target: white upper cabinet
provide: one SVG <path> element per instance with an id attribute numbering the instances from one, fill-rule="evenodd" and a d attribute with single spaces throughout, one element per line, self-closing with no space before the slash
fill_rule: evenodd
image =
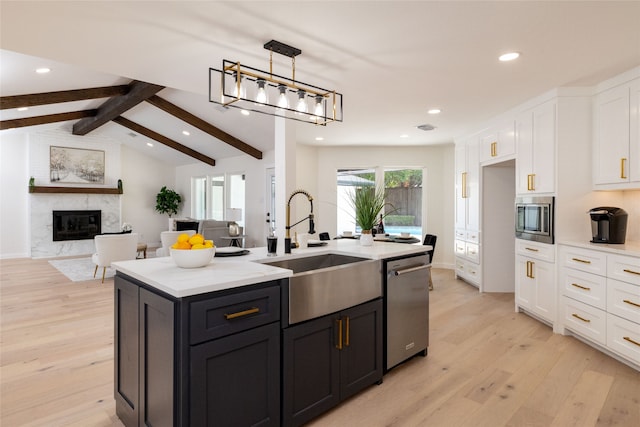
<path id="1" fill-rule="evenodd" d="M 480 163 L 485 164 L 511 159 L 515 156 L 515 134 L 514 121 L 510 120 L 503 124 L 490 129 L 489 132 L 481 136 L 480 147 Z"/>
<path id="2" fill-rule="evenodd" d="M 594 134 L 593 157 L 593 181 L 595 189 L 625 189 L 640 188 L 640 78 L 600 92 L 594 97 Z"/>
<path id="3" fill-rule="evenodd" d="M 455 165 L 456 173 L 455 177 L 456 199 L 456 220 L 455 227 L 459 230 L 479 230 L 479 209 L 480 205 L 479 184 L 479 172 L 478 140 L 474 138 L 462 143 L 456 145 L 455 154 Z"/>
<path id="4" fill-rule="evenodd" d="M 555 100 L 551 100 L 524 112 L 518 115 L 515 122 L 515 139 L 517 147 L 516 177 L 517 183 L 517 193 L 521 195 L 526 194 L 555 193 L 556 135 L 556 105 Z"/>

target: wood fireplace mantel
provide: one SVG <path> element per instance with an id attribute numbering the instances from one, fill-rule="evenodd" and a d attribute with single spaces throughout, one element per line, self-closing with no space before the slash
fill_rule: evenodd
<path id="1" fill-rule="evenodd" d="M 70 187 L 48 186 L 29 186 L 29 193 L 57 193 L 80 194 L 115 194 L 113 195 L 123 194 L 122 188 L 114 188 L 92 187 Z"/>

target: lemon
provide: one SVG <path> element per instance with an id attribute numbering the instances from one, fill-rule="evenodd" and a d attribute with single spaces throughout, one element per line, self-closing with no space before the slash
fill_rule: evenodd
<path id="1" fill-rule="evenodd" d="M 189 242 L 185 241 L 181 241 L 183 242 L 178 242 L 174 245 L 175 247 L 175 249 L 191 249 L 191 245 L 192 246 Z"/>
<path id="2" fill-rule="evenodd" d="M 179 242 L 185 242 L 189 240 L 190 238 L 189 234 L 183 233 L 179 235 L 178 236 L 176 241 Z"/>
<path id="3" fill-rule="evenodd" d="M 213 241 L 211 240 L 205 240 L 206 241 L 204 243 L 205 247 L 209 248 L 214 247 Z"/>
<path id="4" fill-rule="evenodd" d="M 197 233 L 190 237 L 188 240 L 191 245 L 199 244 L 203 244 L 204 242 L 204 237 L 200 234 Z"/>
<path id="5" fill-rule="evenodd" d="M 193 250 L 203 249 L 207 248 L 204 244 L 198 243 L 197 243 L 191 246 L 192 251 Z"/>

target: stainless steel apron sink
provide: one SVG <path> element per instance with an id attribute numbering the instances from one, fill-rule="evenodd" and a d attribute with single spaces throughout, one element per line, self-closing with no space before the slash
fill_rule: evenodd
<path id="1" fill-rule="evenodd" d="M 382 296 L 382 282 L 381 261 L 357 257 L 335 254 L 324 254 L 306 257 L 286 259 L 266 262 L 264 264 L 292 270 L 293 274 L 289 279 L 288 295 L 289 325 L 339 311 Z"/>

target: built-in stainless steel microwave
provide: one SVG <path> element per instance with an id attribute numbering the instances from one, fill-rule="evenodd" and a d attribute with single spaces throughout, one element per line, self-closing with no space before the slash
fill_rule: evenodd
<path id="1" fill-rule="evenodd" d="M 541 242 L 550 244 L 554 244 L 554 197 L 522 197 L 516 198 L 515 205 L 515 234 L 516 238 Z"/>

